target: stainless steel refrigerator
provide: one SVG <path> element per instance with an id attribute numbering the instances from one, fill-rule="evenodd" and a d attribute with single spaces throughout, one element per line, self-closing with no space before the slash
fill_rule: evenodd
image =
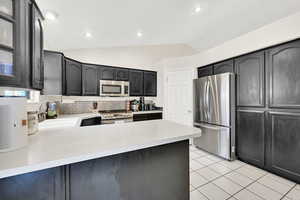
<path id="1" fill-rule="evenodd" d="M 194 139 L 194 144 L 199 148 L 211 153 L 229 160 L 235 160 L 235 75 L 232 73 L 224 73 L 217 75 L 209 76 L 197 79 L 194 80 L 194 126 L 200 128 L 202 131 L 202 136 Z"/>

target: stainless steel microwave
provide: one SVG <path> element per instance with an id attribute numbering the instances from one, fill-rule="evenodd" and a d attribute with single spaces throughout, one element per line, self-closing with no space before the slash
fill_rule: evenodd
<path id="1" fill-rule="evenodd" d="M 128 97 L 129 95 L 129 82 L 125 81 L 114 81 L 100 80 L 100 96 L 107 96 Z"/>

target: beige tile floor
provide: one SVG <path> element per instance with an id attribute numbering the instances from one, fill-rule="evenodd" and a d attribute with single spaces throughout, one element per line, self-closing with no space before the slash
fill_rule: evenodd
<path id="1" fill-rule="evenodd" d="M 190 146 L 190 200 L 278 200 L 282 199 L 285 200 L 300 200 L 300 186 L 293 182 L 260 169 L 237 160 L 232 162 L 226 161 L 207 153 L 192 146 Z"/>

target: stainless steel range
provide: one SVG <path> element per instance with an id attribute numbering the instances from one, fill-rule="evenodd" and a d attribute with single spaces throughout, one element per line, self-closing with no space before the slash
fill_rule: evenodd
<path id="1" fill-rule="evenodd" d="M 101 123 L 104 124 L 108 124 L 123 123 L 132 122 L 133 120 L 133 114 L 132 112 L 122 111 L 100 111 L 101 119 L 102 120 Z"/>

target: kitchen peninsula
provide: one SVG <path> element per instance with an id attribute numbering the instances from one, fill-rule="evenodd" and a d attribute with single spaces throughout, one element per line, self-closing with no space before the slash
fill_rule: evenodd
<path id="1" fill-rule="evenodd" d="M 0 153 L 0 197 L 5 200 L 28 199 L 83 200 L 115 200 L 119 199 L 128 200 L 189 200 L 189 139 L 201 135 L 201 130 L 164 120 L 155 120 L 132 123 L 85 127 L 53 128 L 43 128 L 38 135 L 30 137 L 30 141 L 28 147 L 12 152 Z"/>

